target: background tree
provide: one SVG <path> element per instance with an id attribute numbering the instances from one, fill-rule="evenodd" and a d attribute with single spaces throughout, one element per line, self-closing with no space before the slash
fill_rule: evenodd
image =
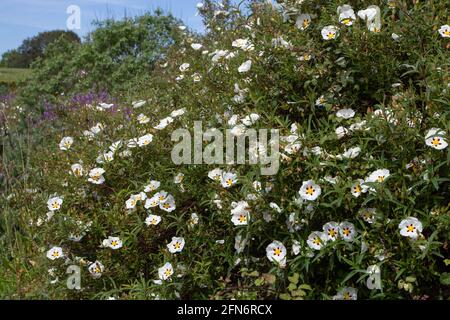
<path id="1" fill-rule="evenodd" d="M 77 34 L 72 31 L 56 30 L 52 31 L 42 32 L 35 36 L 24 40 L 20 47 L 6 52 L 2 57 L 2 65 L 6 67 L 15 68 L 29 68 L 31 64 L 44 54 L 46 48 L 52 43 L 61 38 L 69 42 L 78 43 L 78 45 L 81 41 Z"/>

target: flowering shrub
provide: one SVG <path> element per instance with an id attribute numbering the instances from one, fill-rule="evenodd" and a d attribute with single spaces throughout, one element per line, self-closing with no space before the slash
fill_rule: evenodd
<path id="1" fill-rule="evenodd" d="M 21 230 L 30 238 L 32 267 L 41 286 L 33 294 L 43 297 L 73 298 L 164 299 L 176 298 L 209 299 L 448 299 L 449 181 L 449 96 L 447 7 L 440 1 L 417 2 L 403 1 L 349 1 L 351 5 L 333 1 L 291 1 L 272 3 L 250 1 L 245 11 L 226 2 L 221 6 L 208 1 L 198 7 L 210 29 L 204 37 L 185 32 L 183 37 L 158 64 L 153 79 L 124 99 L 84 104 L 75 108 L 58 108 L 57 129 L 32 158 L 32 166 L 41 170 L 34 177 L 33 190 L 18 192 L 8 203 L 19 213 Z M 202 121 L 203 129 L 230 130 L 233 136 L 244 136 L 252 127 L 280 130 L 280 167 L 275 175 L 262 176 L 261 166 L 248 163 L 202 164 L 175 164 L 171 157 L 176 141 L 171 134 L 181 127 L 194 135 L 195 121 Z M 67 290 L 65 281 L 67 265 L 81 266 L 81 290 Z M 206 149 L 211 139 L 200 135 L 200 145 Z M 260 158 L 263 146 L 247 151 Z M 61 97 L 61 105 L 70 102 Z"/>

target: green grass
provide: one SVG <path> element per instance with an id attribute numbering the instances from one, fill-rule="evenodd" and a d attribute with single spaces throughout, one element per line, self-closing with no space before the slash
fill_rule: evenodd
<path id="1" fill-rule="evenodd" d="M 0 83 L 17 83 L 27 78 L 31 72 L 31 70 L 29 69 L 9 68 L 0 68 Z"/>

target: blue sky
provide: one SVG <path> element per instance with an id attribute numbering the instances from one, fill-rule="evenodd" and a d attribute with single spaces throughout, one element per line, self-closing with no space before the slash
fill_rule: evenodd
<path id="1" fill-rule="evenodd" d="M 76 5 L 80 7 L 81 11 L 81 30 L 75 30 L 81 37 L 93 29 L 91 22 L 96 19 L 102 19 L 112 17 L 119 18 L 123 17 L 125 12 L 129 15 L 135 15 L 146 11 L 155 9 L 159 7 L 166 11 L 170 11 L 177 17 L 181 18 L 187 26 L 197 31 L 203 31 L 204 29 L 200 16 L 196 16 L 196 4 L 201 0 L 0 0 L 0 55 L 6 51 L 18 47 L 24 39 L 33 36 L 42 31 L 58 29 L 66 29 L 66 22 L 69 16 L 66 12 L 67 8 L 71 5 Z"/>

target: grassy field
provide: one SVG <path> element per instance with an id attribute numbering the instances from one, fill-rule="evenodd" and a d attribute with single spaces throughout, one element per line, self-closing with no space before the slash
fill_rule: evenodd
<path id="1" fill-rule="evenodd" d="M 29 69 L 8 68 L 0 68 L 0 83 L 16 83 L 27 78 L 30 73 Z"/>

